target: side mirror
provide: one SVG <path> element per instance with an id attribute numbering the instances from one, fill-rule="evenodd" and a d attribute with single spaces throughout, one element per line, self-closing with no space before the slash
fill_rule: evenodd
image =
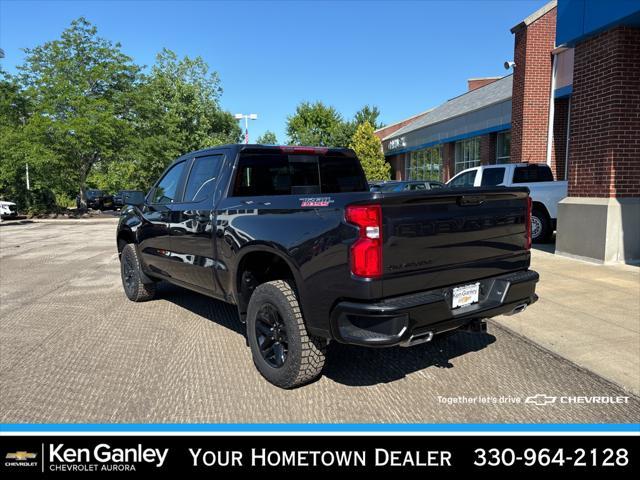
<path id="1" fill-rule="evenodd" d="M 145 198 L 143 192 L 131 192 L 123 194 L 123 203 L 127 205 L 132 205 L 137 207 L 142 206 L 145 202 Z"/>

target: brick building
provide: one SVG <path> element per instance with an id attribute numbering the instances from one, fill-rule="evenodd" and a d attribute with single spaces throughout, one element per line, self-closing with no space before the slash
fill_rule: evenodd
<path id="1" fill-rule="evenodd" d="M 382 137 L 385 154 L 392 167 L 395 179 L 423 179 L 446 180 L 461 170 L 477 165 L 484 159 L 483 163 L 494 163 L 498 161 L 508 161 L 511 114 L 511 97 L 512 75 L 501 78 L 483 79 L 484 85 L 478 86 L 477 79 L 469 80 L 469 87 L 473 89 L 423 114 L 418 118 L 385 136 L 385 129 L 378 130 L 377 134 Z"/>
<path id="2" fill-rule="evenodd" d="M 397 128 L 378 130 L 386 157 L 392 166 L 395 179 L 433 179 L 446 181 L 460 171 L 473 166 L 506 162 L 547 163 L 552 169 L 557 180 L 568 180 L 568 196 L 559 206 L 557 252 L 604 262 L 640 260 L 640 98 L 640 2 L 632 0 L 609 2 L 601 0 L 553 0 L 510 29 L 514 36 L 513 75 L 468 80 L 468 91 L 419 116 L 405 121 Z"/>
<path id="3" fill-rule="evenodd" d="M 568 175 L 568 196 L 559 205 L 558 226 L 556 252 L 607 262 L 625 261 L 634 263 L 640 260 L 640 2 L 632 0 L 612 2 L 577 0 L 559 0 L 556 44 L 573 51 L 569 104 Z"/>

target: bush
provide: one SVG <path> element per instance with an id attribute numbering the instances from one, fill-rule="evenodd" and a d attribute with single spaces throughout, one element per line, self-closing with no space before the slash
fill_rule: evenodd
<path id="1" fill-rule="evenodd" d="M 70 209 L 76 207 L 76 198 L 68 195 L 64 193 L 55 193 L 55 202 L 58 208 L 63 209 Z"/>
<path id="2" fill-rule="evenodd" d="M 40 215 L 57 211 L 56 196 L 50 189 L 41 187 L 39 188 L 34 188 L 28 192 L 26 209 L 28 215 Z"/>

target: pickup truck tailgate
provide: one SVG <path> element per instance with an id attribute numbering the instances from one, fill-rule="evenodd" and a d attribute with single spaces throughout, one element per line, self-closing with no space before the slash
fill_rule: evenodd
<path id="1" fill-rule="evenodd" d="M 385 194 L 381 199 L 383 223 L 383 290 L 385 296 L 389 296 L 457 284 L 528 268 L 530 255 L 525 248 L 526 227 L 525 223 L 528 192 L 527 188 L 494 188 L 466 189 L 445 189 L 416 194 Z"/>

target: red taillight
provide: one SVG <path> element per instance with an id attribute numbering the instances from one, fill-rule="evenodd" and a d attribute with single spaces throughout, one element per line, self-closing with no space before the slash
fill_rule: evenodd
<path id="1" fill-rule="evenodd" d="M 350 251 L 351 255 L 351 271 L 355 276 L 370 278 L 380 277 L 382 274 L 382 214 L 380 205 L 360 205 L 356 206 L 347 206 L 345 212 L 346 221 L 359 227 L 359 238 L 351 247 Z"/>
<path id="2" fill-rule="evenodd" d="M 524 247 L 527 251 L 531 248 L 532 244 L 532 229 L 531 225 L 532 207 L 532 201 L 531 197 L 527 197 L 527 204 L 525 220 L 525 242 Z"/>

